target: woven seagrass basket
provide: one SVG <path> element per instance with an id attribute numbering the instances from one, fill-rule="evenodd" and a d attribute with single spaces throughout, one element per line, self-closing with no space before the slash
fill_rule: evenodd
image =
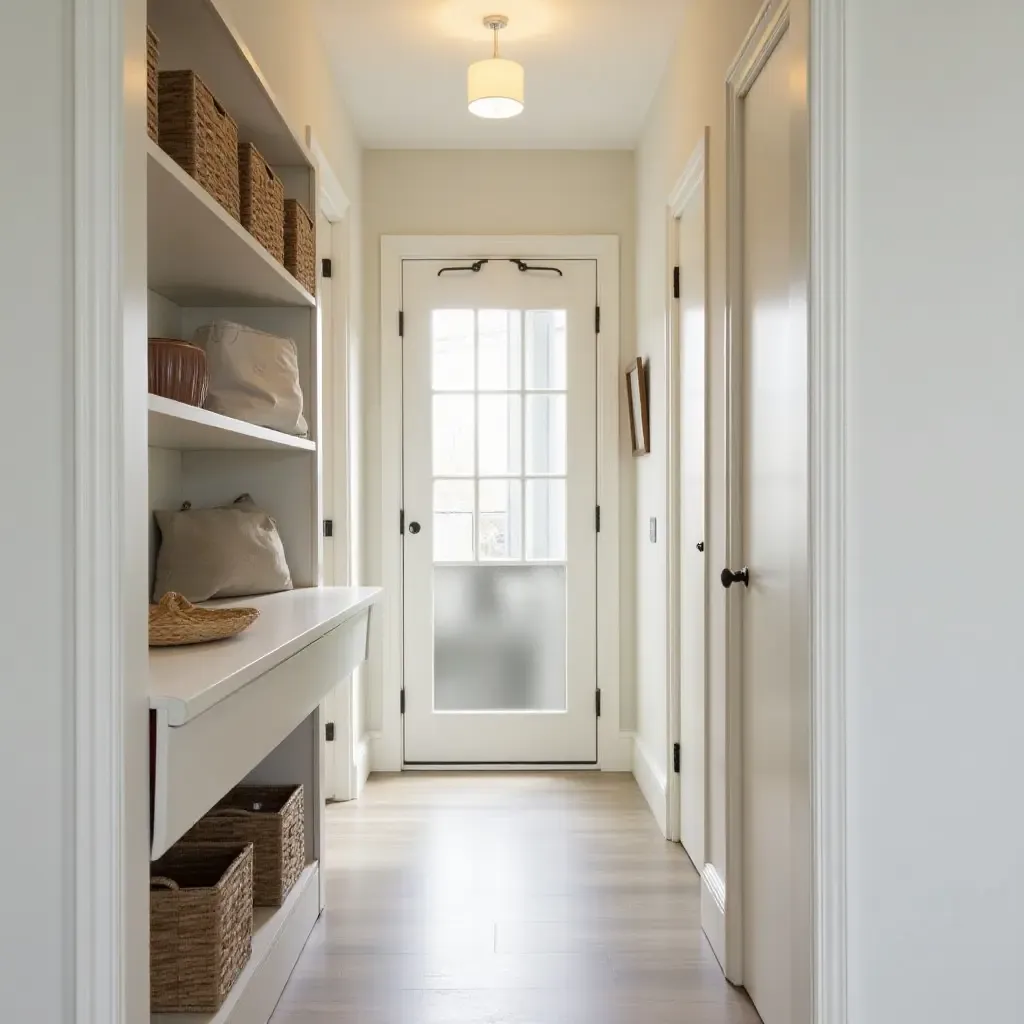
<path id="1" fill-rule="evenodd" d="M 254 145 L 244 142 L 238 146 L 240 190 L 240 207 L 241 223 L 258 242 L 280 263 L 284 263 L 284 190 L 282 181 L 277 177 Z"/>
<path id="2" fill-rule="evenodd" d="M 284 263 L 286 268 L 311 295 L 316 293 L 316 248 L 315 227 L 312 219 L 303 207 L 295 200 L 288 198 L 285 202 L 284 246 Z"/>

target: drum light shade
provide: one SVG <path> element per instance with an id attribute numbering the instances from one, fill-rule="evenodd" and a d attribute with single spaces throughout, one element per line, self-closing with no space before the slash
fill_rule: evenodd
<path id="1" fill-rule="evenodd" d="M 494 32 L 494 50 L 492 58 L 473 63 L 468 69 L 468 99 L 470 112 L 479 117 L 489 119 L 505 119 L 517 116 L 524 108 L 525 73 L 523 67 L 517 62 L 500 57 L 497 38 L 499 31 L 507 26 L 508 20 L 504 15 L 489 15 L 484 21 L 485 26 Z"/>

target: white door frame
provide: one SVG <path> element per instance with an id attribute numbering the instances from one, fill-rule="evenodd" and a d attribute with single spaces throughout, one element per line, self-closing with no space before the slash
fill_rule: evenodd
<path id="1" fill-rule="evenodd" d="M 144 128 L 144 89 L 124 82 L 125 22 L 139 38 L 130 55 L 139 67 L 144 59 L 135 7 L 111 0 L 74 0 L 73 43 L 75 58 L 66 69 L 74 101 L 75 162 L 71 170 L 76 224 L 74 348 L 75 471 L 75 649 L 68 662 L 73 672 L 74 709 L 69 711 L 77 769 L 66 798 L 74 807 L 74 869 L 68 897 L 76 928 L 70 937 L 54 936 L 55 943 L 73 945 L 74 980 L 65 979 L 78 1024 L 128 1024 L 139 1017 L 129 1010 L 146 978 L 145 968 L 127 960 L 128 939 L 138 915 L 127 902 L 146 898 L 134 889 L 133 844 L 122 811 L 131 794 L 124 752 L 134 742 L 123 716 L 145 657 L 142 610 L 121 586 L 127 558 L 146 555 L 144 537 L 138 538 L 138 552 L 125 549 L 132 466 L 124 451 L 132 444 L 121 403 L 126 367 L 138 359 L 129 350 L 140 338 L 123 330 L 138 296 L 138 260 L 146 260 L 137 225 L 137 192 L 146 176 L 140 162 L 122 165 L 126 100 L 140 136 Z M 810 97 L 812 186 L 810 316 L 812 599 L 812 764 L 814 851 L 814 1024 L 847 1023 L 846 794 L 845 493 L 846 204 L 844 166 L 846 147 L 845 0 L 811 0 Z M 382 745 L 382 764 L 400 764 L 400 743 L 391 735 Z M 385 357 L 394 371 L 394 326 L 385 319 L 391 354 Z M 388 694 L 397 702 L 392 651 Z M 609 512 L 617 510 L 617 495 L 603 494 Z M 386 560 L 394 571 L 394 544 L 387 544 Z M 111 279 L 102 268 L 122 268 Z M 127 181 L 124 169 L 141 181 Z"/>
<path id="2" fill-rule="evenodd" d="M 598 301 L 602 310 L 598 371 L 598 502 L 601 507 L 601 530 L 598 536 L 598 685 L 602 694 L 602 714 L 598 724 L 598 769 L 622 771 L 629 770 L 633 738 L 620 730 L 619 475 L 621 440 L 619 245 L 618 236 L 503 236 L 384 236 L 381 241 L 381 509 L 386 527 L 382 540 L 382 584 L 384 591 L 381 731 L 375 738 L 372 762 L 373 770 L 398 771 L 404 764 L 400 695 L 402 684 L 403 644 L 402 540 L 398 528 L 402 499 L 402 340 L 398 333 L 402 294 L 402 261 L 409 259 L 464 259 L 511 257 L 542 260 L 593 259 L 598 265 Z"/>
<path id="3" fill-rule="evenodd" d="M 710 129 L 707 125 L 668 201 L 668 244 L 666 306 L 669 331 L 666 404 L 669 429 L 667 449 L 668 471 L 667 536 L 666 556 L 668 560 L 668 643 L 667 660 L 669 684 L 667 690 L 668 753 L 666 799 L 667 839 L 678 842 L 681 834 L 680 809 L 681 775 L 674 770 L 673 746 L 681 742 L 682 714 L 680 688 L 682 654 L 680 628 L 682 577 L 680 561 L 681 545 L 681 491 L 680 456 L 681 436 L 679 383 L 681 366 L 682 326 L 679 303 L 674 293 L 674 269 L 680 266 L 679 235 L 680 221 L 693 199 L 703 192 L 705 202 L 705 309 L 710 310 L 710 270 L 708 252 L 710 205 L 707 194 L 706 169 L 707 152 L 710 146 Z M 708 448 L 705 440 L 705 522 L 708 516 Z M 705 316 L 705 346 L 708 353 L 710 347 L 711 317 Z M 710 435 L 707 403 L 705 407 L 705 439 Z M 707 841 L 707 804 L 705 795 L 705 845 Z M 705 756 L 705 794 L 707 787 L 707 773 Z M 695 865 L 700 872 L 704 865 Z"/>

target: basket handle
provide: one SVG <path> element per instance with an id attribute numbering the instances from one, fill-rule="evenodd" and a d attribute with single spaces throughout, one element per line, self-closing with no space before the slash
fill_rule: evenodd
<path id="1" fill-rule="evenodd" d="M 164 888 L 173 891 L 177 891 L 181 888 L 174 880 L 164 876 L 154 876 L 150 878 L 150 888 Z"/>
<path id="2" fill-rule="evenodd" d="M 215 108 L 222 116 L 227 117 L 227 113 L 225 109 L 216 98 L 211 96 Z"/>
<path id="3" fill-rule="evenodd" d="M 221 808 L 210 811 L 209 817 L 218 816 L 249 816 L 253 814 L 259 813 L 259 809 L 233 808 Z"/>

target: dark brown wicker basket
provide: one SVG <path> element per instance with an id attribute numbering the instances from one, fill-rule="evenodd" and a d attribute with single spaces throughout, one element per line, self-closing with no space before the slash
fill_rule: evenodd
<path id="1" fill-rule="evenodd" d="M 285 214 L 284 237 L 284 263 L 286 268 L 309 293 L 316 294 L 316 248 L 315 227 L 312 219 L 300 203 L 292 199 L 286 199 L 284 207 Z"/>
<path id="2" fill-rule="evenodd" d="M 251 956 L 253 924 L 252 880 L 253 862 L 252 845 L 178 843 L 151 867 L 150 918 L 151 1011 L 187 1013 L 216 1011 L 221 1006 Z"/>
<path id="3" fill-rule="evenodd" d="M 236 124 L 197 75 L 190 70 L 159 71 L 159 145 L 237 220 L 240 216 L 238 161 L 238 133 Z"/>
<path id="4" fill-rule="evenodd" d="M 241 222 L 254 238 L 262 244 L 279 263 L 284 263 L 284 186 L 252 143 L 241 143 L 238 148 Z"/>
<path id="5" fill-rule="evenodd" d="M 155 141 L 159 140 L 158 87 L 158 75 L 159 47 L 158 38 L 147 25 L 147 128 L 149 137 Z"/>
<path id="6" fill-rule="evenodd" d="M 209 377 L 206 352 L 198 346 L 174 339 L 150 338 L 148 348 L 149 393 L 201 408 L 206 399 L 209 385 Z"/>
<path id="7" fill-rule="evenodd" d="M 303 786 L 238 786 L 185 835 L 183 841 L 252 843 L 254 848 L 254 903 L 258 906 L 280 906 L 305 867 L 304 797 Z"/>

